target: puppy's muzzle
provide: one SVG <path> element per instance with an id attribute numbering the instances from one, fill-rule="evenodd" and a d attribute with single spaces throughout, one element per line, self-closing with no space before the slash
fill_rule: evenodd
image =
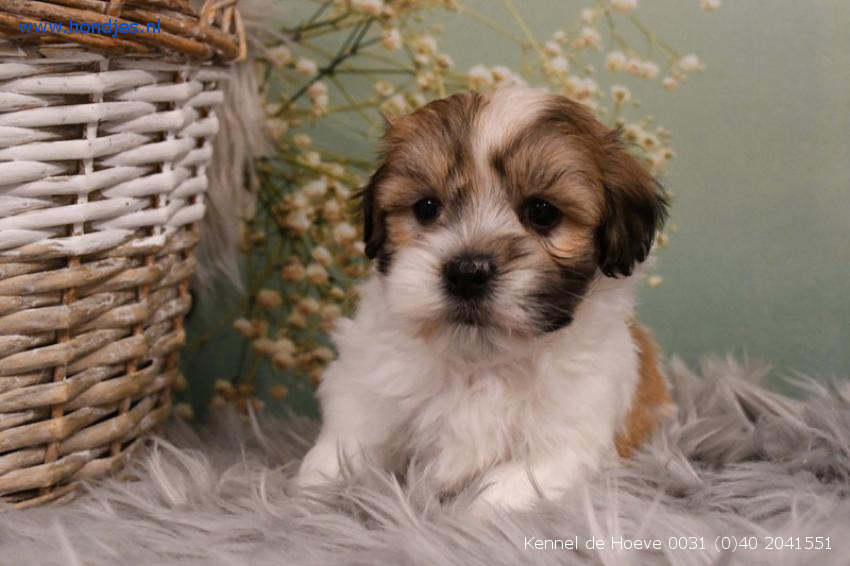
<path id="1" fill-rule="evenodd" d="M 481 298 L 487 294 L 495 275 L 495 267 L 493 259 L 490 255 L 465 253 L 459 255 L 445 263 L 443 267 L 443 279 L 445 288 L 448 294 L 463 300 L 473 300 Z"/>

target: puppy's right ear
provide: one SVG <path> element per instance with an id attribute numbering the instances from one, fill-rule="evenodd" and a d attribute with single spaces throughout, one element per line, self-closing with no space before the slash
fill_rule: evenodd
<path id="1" fill-rule="evenodd" d="M 363 225 L 363 234 L 366 254 L 369 259 L 373 259 L 379 255 L 384 246 L 386 237 L 386 215 L 380 208 L 377 198 L 378 188 L 386 173 L 386 166 L 382 165 L 371 177 L 368 183 L 361 191 L 361 209 Z"/>

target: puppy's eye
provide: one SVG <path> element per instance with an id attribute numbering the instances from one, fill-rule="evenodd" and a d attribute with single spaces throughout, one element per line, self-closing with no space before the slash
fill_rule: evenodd
<path id="1" fill-rule="evenodd" d="M 413 206 L 413 211 L 415 216 L 420 223 L 425 224 L 434 220 L 439 214 L 441 206 L 440 202 L 436 198 L 430 197 L 426 197 L 416 202 Z"/>
<path id="2" fill-rule="evenodd" d="M 527 222 L 536 230 L 542 232 L 548 231 L 556 225 L 562 219 L 562 214 L 560 210 L 550 203 L 542 199 L 536 198 L 532 198 L 527 201 L 524 206 L 523 213 Z"/>

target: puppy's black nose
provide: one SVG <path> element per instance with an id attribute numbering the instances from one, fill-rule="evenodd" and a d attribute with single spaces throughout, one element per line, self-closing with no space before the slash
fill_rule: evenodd
<path id="1" fill-rule="evenodd" d="M 459 298 L 468 299 L 478 298 L 486 292 L 495 272 L 492 257 L 485 255 L 462 254 L 447 262 L 443 268 L 443 276 L 446 288 L 449 293 Z"/>

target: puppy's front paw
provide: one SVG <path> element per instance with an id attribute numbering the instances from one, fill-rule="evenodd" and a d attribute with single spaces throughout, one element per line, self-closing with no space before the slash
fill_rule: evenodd
<path id="1" fill-rule="evenodd" d="M 308 452 L 303 461 L 295 478 L 295 485 L 299 487 L 307 487 L 321 485 L 337 480 L 343 475 L 338 452 L 333 447 L 323 443 L 319 443 Z"/>
<path id="2" fill-rule="evenodd" d="M 517 468 L 512 466 L 508 468 L 496 468 L 486 475 L 483 479 L 484 488 L 477 497 L 472 506 L 473 513 L 480 516 L 489 514 L 496 510 L 506 511 L 511 510 L 520 510 L 529 508 L 539 499 L 539 495 L 532 484 L 525 469 Z"/>

